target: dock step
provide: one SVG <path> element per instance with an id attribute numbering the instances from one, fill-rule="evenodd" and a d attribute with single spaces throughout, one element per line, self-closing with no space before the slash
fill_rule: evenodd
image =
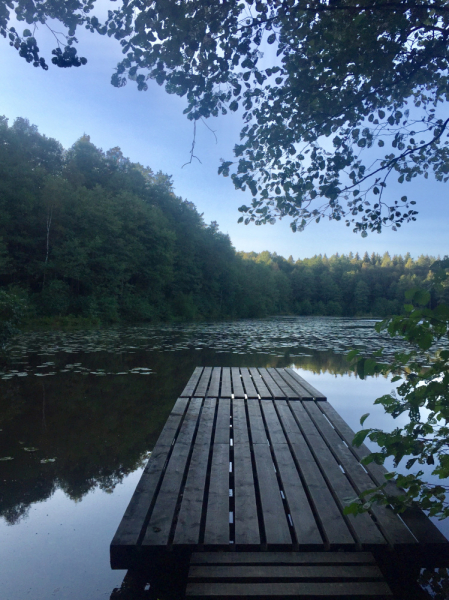
<path id="1" fill-rule="evenodd" d="M 317 598 L 338 598 L 383 600 L 392 598 L 392 593 L 373 557 L 370 552 L 196 552 L 191 556 L 186 593 L 186 598 L 231 598 L 252 597 L 278 599 L 295 597 L 299 600 Z"/>

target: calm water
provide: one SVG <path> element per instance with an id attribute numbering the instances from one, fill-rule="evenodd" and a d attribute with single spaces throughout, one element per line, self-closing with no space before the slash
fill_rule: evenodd
<path id="1" fill-rule="evenodd" d="M 393 385 L 383 377 L 358 380 L 349 370 L 345 354 L 350 347 L 366 348 L 370 351 L 385 345 L 387 356 L 399 348 L 401 342 L 377 335 L 373 329 L 374 321 L 336 318 L 289 318 L 268 319 L 156 327 L 144 326 L 120 327 L 71 333 L 32 333 L 16 337 L 9 349 L 9 362 L 0 365 L 0 596 L 6 600 L 81 600 L 107 600 L 123 580 L 124 571 L 111 571 L 109 567 L 109 544 L 161 429 L 176 399 L 196 366 L 222 366 L 293 367 L 324 394 L 354 429 L 359 429 L 360 415 L 371 412 L 367 425 L 390 429 L 397 424 L 371 403 L 375 398 L 391 390 Z M 449 526 L 439 523 L 439 527 L 449 536 Z"/>

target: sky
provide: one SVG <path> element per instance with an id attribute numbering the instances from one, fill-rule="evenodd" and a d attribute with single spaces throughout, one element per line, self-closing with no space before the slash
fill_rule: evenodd
<path id="1" fill-rule="evenodd" d="M 206 222 L 217 221 L 221 231 L 229 235 L 237 251 L 272 251 L 287 258 L 292 255 L 295 260 L 315 255 L 356 252 L 404 254 L 409 251 L 414 258 L 426 253 L 435 256 L 449 254 L 448 232 L 449 214 L 447 184 L 415 179 L 412 183 L 387 187 L 385 199 L 396 190 L 416 201 L 417 221 L 405 225 L 396 232 L 386 229 L 380 234 L 370 234 L 365 239 L 341 222 L 323 220 L 318 224 L 313 223 L 302 233 L 292 233 L 287 219 L 263 226 L 236 224 L 240 214 L 237 207 L 251 202 L 251 193 L 235 190 L 231 179 L 217 174 L 220 159 L 232 159 L 232 149 L 238 141 L 242 123 L 238 114 L 209 119 L 206 125 L 198 122 L 195 152 L 199 159 L 188 164 L 193 137 L 193 125 L 182 112 L 186 106 L 186 100 L 166 93 L 164 89 L 149 79 L 147 92 L 139 92 L 133 81 L 120 90 L 110 84 L 111 73 L 122 55 L 119 43 L 112 39 L 81 30 L 76 34 L 79 39 L 78 54 L 88 59 L 88 64 L 79 68 L 60 69 L 50 63 L 52 44 L 49 32 L 38 32 L 38 43 L 49 64 L 48 72 L 28 64 L 0 37 L 0 115 L 5 115 L 12 123 L 17 116 L 26 118 L 48 137 L 54 137 L 67 149 L 84 134 L 90 135 L 92 143 L 104 150 L 117 146 L 131 160 L 172 175 L 176 194 L 194 203 Z"/>

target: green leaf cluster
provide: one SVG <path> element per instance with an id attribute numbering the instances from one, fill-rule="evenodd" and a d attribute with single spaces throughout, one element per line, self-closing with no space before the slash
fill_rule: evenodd
<path id="1" fill-rule="evenodd" d="M 395 419 L 402 415 L 407 418 L 406 423 L 387 432 L 377 428 L 364 429 L 355 434 L 354 443 L 358 447 L 367 439 L 378 444 L 379 450 L 370 454 L 362 462 L 383 464 L 386 458 L 393 457 L 395 469 L 400 466 L 408 470 L 419 465 L 431 465 L 432 475 L 442 481 L 437 483 L 427 481 L 423 469 L 407 474 L 396 472 L 390 473 L 387 479 L 394 479 L 403 493 L 392 497 L 387 492 L 386 484 L 365 493 L 347 510 L 355 514 L 369 509 L 374 502 L 390 504 L 398 511 L 403 511 L 407 506 L 416 505 L 441 519 L 449 517 L 449 504 L 445 498 L 449 488 L 446 482 L 449 476 L 449 348 L 449 305 L 441 304 L 435 308 L 429 308 L 431 295 L 428 290 L 412 289 L 407 294 L 406 316 L 397 316 L 377 324 L 376 328 L 379 333 L 386 332 L 391 336 L 399 336 L 409 343 L 410 351 L 396 354 L 392 363 L 384 364 L 369 358 L 358 358 L 354 350 L 348 357 L 351 361 L 357 358 L 356 367 L 358 373 L 364 376 L 376 373 L 393 374 L 392 382 L 401 382 L 396 390 L 375 400 L 374 404 L 380 405 Z M 443 285 L 446 276 L 446 270 L 449 265 L 448 260 L 435 262 L 433 286 Z M 446 341 L 445 345 L 436 347 L 436 342 Z M 368 415 L 364 415 L 359 422 L 363 425 Z"/>

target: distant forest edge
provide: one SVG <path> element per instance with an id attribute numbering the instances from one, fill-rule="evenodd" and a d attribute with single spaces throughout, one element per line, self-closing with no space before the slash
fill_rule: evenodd
<path id="1" fill-rule="evenodd" d="M 236 252 L 228 236 L 220 232 L 217 223 L 206 224 L 193 203 L 174 195 L 171 177 L 126 159 L 118 147 L 105 152 L 95 147 L 86 134 L 66 151 L 60 143 L 43 135 L 25 119 L 19 118 L 10 126 L 6 117 L 0 117 L 0 291 L 3 296 L 20 300 L 32 318 L 79 317 L 95 322 L 144 321 L 259 317 L 285 314 L 339 316 L 369 315 L 384 316 L 401 312 L 406 290 L 423 284 L 431 275 L 429 268 L 435 258 L 424 255 L 415 260 L 408 255 L 392 257 L 388 254 L 316 256 L 295 262 L 272 253 Z M 432 303 L 449 302 L 449 291 L 448 287 L 433 295 Z"/>

